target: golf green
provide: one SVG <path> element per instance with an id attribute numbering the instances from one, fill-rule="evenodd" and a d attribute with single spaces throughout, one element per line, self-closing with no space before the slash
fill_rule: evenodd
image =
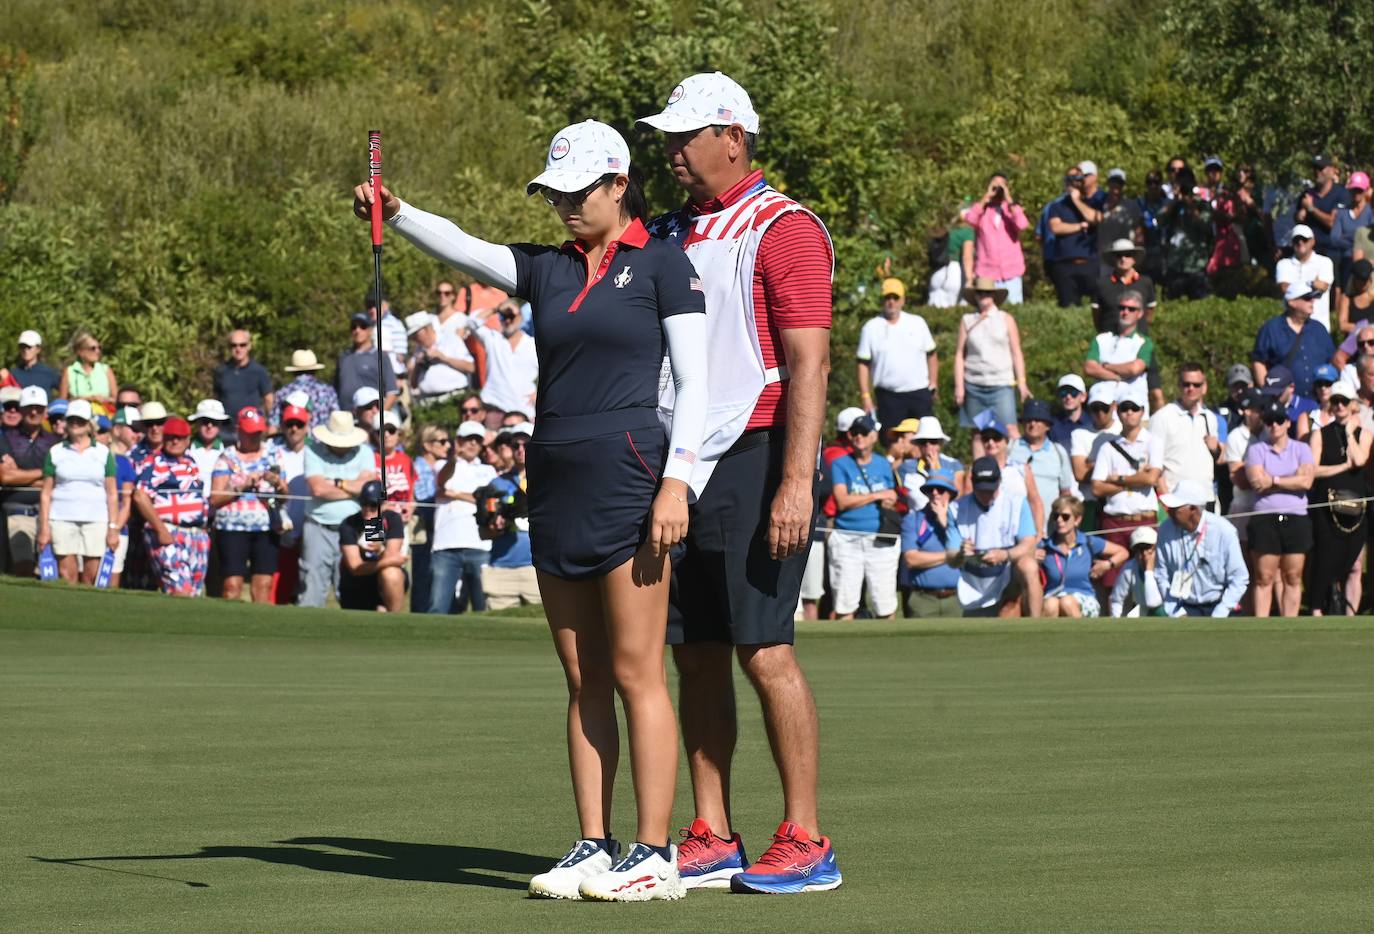
<path id="1" fill-rule="evenodd" d="M 798 648 L 822 712 L 822 829 L 833 837 L 846 884 L 835 892 L 773 899 L 697 892 L 678 904 L 622 905 L 538 902 L 524 898 L 525 880 L 562 854 L 576 833 L 565 766 L 562 677 L 538 618 L 385 616 L 251 606 L 8 582 L 0 584 L 0 685 L 4 765 L 0 797 L 0 928 L 17 932 L 753 930 L 814 931 L 1354 931 L 1374 928 L 1374 620 L 821 623 L 801 626 Z M 752 856 L 765 847 L 782 805 L 753 695 L 742 683 L 734 817 Z M 627 757 L 624 753 L 615 831 L 633 833 Z M 678 825 L 692 817 L 684 767 L 676 809 Z"/>

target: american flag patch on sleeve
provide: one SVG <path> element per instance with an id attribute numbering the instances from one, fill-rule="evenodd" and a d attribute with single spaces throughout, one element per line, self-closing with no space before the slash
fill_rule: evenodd
<path id="1" fill-rule="evenodd" d="M 680 447 L 673 450 L 673 457 L 691 464 L 696 462 L 696 455 L 690 451 Z"/>
<path id="2" fill-rule="evenodd" d="M 689 289 L 700 292 L 704 292 L 700 278 L 696 277 L 689 277 Z"/>

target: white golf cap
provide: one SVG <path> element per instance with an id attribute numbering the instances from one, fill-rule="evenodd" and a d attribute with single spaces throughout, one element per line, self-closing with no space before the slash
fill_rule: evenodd
<path id="1" fill-rule="evenodd" d="M 408 336 L 416 333 L 426 327 L 435 323 L 437 319 L 434 315 L 426 311 L 421 311 L 408 315 L 405 319 L 405 325 Z"/>
<path id="2" fill-rule="evenodd" d="M 747 133 L 758 133 L 759 119 L 746 90 L 731 78 L 718 71 L 710 73 L 699 73 L 686 78 L 671 91 L 663 112 L 637 120 L 667 134 L 697 130 L 707 126 L 727 126 L 739 123 Z"/>
<path id="3" fill-rule="evenodd" d="M 202 420 L 207 420 L 219 422 L 228 422 L 229 418 L 221 402 L 216 399 L 203 399 L 198 404 L 189 421 L 194 422 Z"/>
<path id="4" fill-rule="evenodd" d="M 512 435 L 523 435 L 528 437 L 532 437 L 534 430 L 534 425 L 527 421 L 513 425 L 505 430 Z"/>
<path id="5" fill-rule="evenodd" d="M 836 420 L 836 430 L 840 433 L 847 433 L 855 420 L 867 413 L 863 409 L 856 407 L 850 407 L 842 410 L 838 413 Z"/>
<path id="6" fill-rule="evenodd" d="M 144 403 L 139 411 L 139 422 L 146 422 L 157 421 L 167 419 L 168 415 L 167 411 L 162 403 L 155 401 Z"/>
<path id="7" fill-rule="evenodd" d="M 1159 502 L 1167 508 L 1177 508 L 1181 506 L 1205 506 L 1212 498 L 1211 490 L 1195 481 L 1187 480 L 1181 480 L 1175 489 L 1159 497 Z"/>
<path id="8" fill-rule="evenodd" d="M 549 146 L 545 170 L 526 185 L 526 194 L 532 194 L 543 186 L 560 192 L 573 193 L 587 188 L 607 173 L 626 173 L 630 166 L 630 153 L 625 140 L 615 129 L 603 123 L 589 119 L 583 122 L 570 125 L 556 133 Z"/>
<path id="9" fill-rule="evenodd" d="M 388 410 L 381 414 L 381 421 L 383 425 L 394 427 L 398 429 L 402 427 L 402 423 L 399 415 L 394 410 Z M 371 421 L 374 430 L 378 425 L 378 417 L 374 415 Z"/>
<path id="10" fill-rule="evenodd" d="M 1070 373 L 1063 376 L 1059 382 L 1057 388 L 1070 387 L 1080 393 L 1086 393 L 1086 386 L 1084 381 L 1080 375 Z"/>
<path id="11" fill-rule="evenodd" d="M 1098 175 L 1098 169 L 1095 163 L 1091 160 L 1083 160 L 1077 166 L 1078 170 L 1085 175 Z"/>
<path id="12" fill-rule="evenodd" d="M 1118 167 L 1114 167 L 1109 169 L 1107 177 L 1109 181 L 1114 180 L 1119 180 L 1124 183 L 1127 179 L 1127 176 L 1123 168 Z"/>
<path id="13" fill-rule="evenodd" d="M 1133 549 L 1138 545 L 1145 544 L 1153 546 L 1157 544 L 1157 532 L 1155 528 L 1151 527 L 1138 527 L 1132 533 L 1129 540 L 1129 547 Z"/>
<path id="14" fill-rule="evenodd" d="M 31 329 L 22 331 L 18 339 L 17 343 L 21 345 L 30 346 L 42 346 L 43 342 L 40 334 L 36 331 Z"/>
<path id="15" fill-rule="evenodd" d="M 1116 402 L 1117 388 L 1120 384 L 1112 381 L 1102 381 L 1094 384 L 1088 392 L 1088 401 L 1090 405 L 1099 403 L 1110 406 Z"/>
<path id="16" fill-rule="evenodd" d="M 1343 398 L 1350 401 L 1358 399 L 1358 391 L 1355 385 L 1347 378 L 1343 377 L 1331 387 L 1331 396 Z"/>
<path id="17" fill-rule="evenodd" d="M 1296 224 L 1292 229 L 1289 240 L 1301 238 L 1310 240 L 1314 240 L 1314 234 L 1312 228 L 1305 224 Z"/>
<path id="18" fill-rule="evenodd" d="M 1318 290 L 1314 289 L 1311 285 L 1301 281 L 1294 281 L 1287 286 L 1284 297 L 1284 300 L 1288 302 L 1308 298 L 1316 298 L 1322 293 Z"/>
<path id="19" fill-rule="evenodd" d="M 1147 406 L 1147 395 L 1145 387 L 1133 383 L 1119 382 L 1116 394 L 1116 401 L 1118 406 L 1128 403 L 1134 403 L 1144 410 Z"/>
<path id="20" fill-rule="evenodd" d="M 918 427 L 912 440 L 918 441 L 929 440 L 951 441 L 943 430 L 938 418 L 932 415 L 920 418 Z"/>
<path id="21" fill-rule="evenodd" d="M 352 400 L 352 409 L 356 409 L 380 402 L 380 395 L 376 387 L 370 386 L 364 386 L 355 391 Z"/>
<path id="22" fill-rule="evenodd" d="M 458 437 L 463 438 L 474 438 L 485 441 L 486 435 L 485 427 L 482 423 L 474 421 L 466 421 L 459 425 L 457 432 Z"/>
<path id="23" fill-rule="evenodd" d="M 93 420 L 93 411 L 91 401 L 84 399 L 77 399 L 70 402 L 66 414 L 68 420 L 77 418 L 86 420 L 88 422 Z"/>
<path id="24" fill-rule="evenodd" d="M 19 398 L 19 403 L 21 408 L 32 406 L 41 406 L 46 408 L 48 401 L 47 391 L 42 387 L 35 385 L 30 385 L 21 390 Z"/>

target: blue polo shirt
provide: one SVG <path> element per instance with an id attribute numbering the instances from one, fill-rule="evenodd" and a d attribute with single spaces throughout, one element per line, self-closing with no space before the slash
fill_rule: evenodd
<path id="1" fill-rule="evenodd" d="M 38 386 L 44 389 L 50 399 L 55 398 L 60 384 L 60 374 L 52 368 L 41 362 L 37 362 L 26 368 L 21 366 L 17 363 L 10 367 L 10 373 L 22 389 L 31 386 Z"/>
<path id="2" fill-rule="evenodd" d="M 509 245 L 516 262 L 516 294 L 529 301 L 538 337 L 539 390 L 536 402 L 537 421 L 640 407 L 652 409 L 657 406 L 660 368 L 667 345 L 661 320 L 682 313 L 705 313 L 704 295 L 695 271 L 683 250 L 673 243 L 651 239 L 642 223 L 636 218 L 608 249 L 596 270 L 590 270 L 583 246 L 571 240 L 559 247 L 524 244 Z"/>
<path id="3" fill-rule="evenodd" d="M 1041 540 L 1039 547 L 1046 551 L 1041 567 L 1046 579 L 1044 593 L 1048 596 L 1064 593 L 1093 595 L 1094 590 L 1090 574 L 1093 561 L 1102 555 L 1106 546 L 1100 536 L 1085 536 L 1079 533 L 1074 547 L 1065 551 L 1062 545 L 1056 545 L 1050 537 Z"/>
<path id="4" fill-rule="evenodd" d="M 832 480 L 835 485 L 844 484 L 849 493 L 873 493 L 896 488 L 896 480 L 890 463 L 885 456 L 873 454 L 867 464 L 861 465 L 849 454 L 836 459 L 831 466 Z M 837 512 L 834 525 L 836 529 L 865 532 L 877 532 L 880 527 L 880 512 L 878 502 L 871 502 L 864 505 Z"/>
<path id="5" fill-rule="evenodd" d="M 960 549 L 963 540 L 954 522 L 941 529 L 930 510 L 912 510 L 904 516 L 901 527 L 902 551 L 942 552 Z M 952 589 L 957 586 L 960 576 L 959 569 L 946 565 L 912 571 L 903 560 L 899 566 L 898 580 L 901 587 L 912 587 L 930 590 Z"/>
<path id="6" fill-rule="evenodd" d="M 1325 213 L 1331 213 L 1350 204 L 1352 199 L 1347 189 L 1337 182 L 1324 196 L 1318 194 L 1316 189 L 1309 189 L 1308 193 L 1312 195 L 1314 207 Z M 1340 245 L 1333 240 L 1332 233 L 1313 218 L 1308 222 L 1314 233 L 1315 248 L 1318 252 L 1329 257 L 1336 257 L 1344 254 Z"/>
<path id="7" fill-rule="evenodd" d="M 1082 259 L 1094 259 L 1097 255 L 1095 233 L 1091 230 L 1065 235 L 1056 235 L 1054 246 L 1054 259 L 1059 260 Z M 1057 218 L 1067 223 L 1078 224 L 1086 220 L 1066 193 L 1051 203 L 1046 210 L 1046 231 L 1050 218 Z M 1086 201 L 1090 206 L 1100 209 L 1106 198 L 1105 191 L 1100 191 Z"/>
<path id="8" fill-rule="evenodd" d="M 1310 319 L 1305 322 L 1301 335 L 1301 344 L 1288 366 L 1294 376 L 1296 394 L 1306 396 L 1311 396 L 1313 377 L 1316 369 L 1330 360 L 1336 349 L 1329 332 L 1317 321 Z M 1257 334 L 1251 359 L 1272 368 L 1283 363 L 1299 336 L 1290 327 L 1283 313 L 1266 321 Z"/>

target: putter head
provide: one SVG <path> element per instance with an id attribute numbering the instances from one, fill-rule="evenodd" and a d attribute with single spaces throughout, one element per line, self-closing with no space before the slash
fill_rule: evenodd
<path id="1" fill-rule="evenodd" d="M 364 540 L 371 543 L 385 542 L 385 532 L 382 517 L 377 517 L 363 520 L 363 532 Z"/>

